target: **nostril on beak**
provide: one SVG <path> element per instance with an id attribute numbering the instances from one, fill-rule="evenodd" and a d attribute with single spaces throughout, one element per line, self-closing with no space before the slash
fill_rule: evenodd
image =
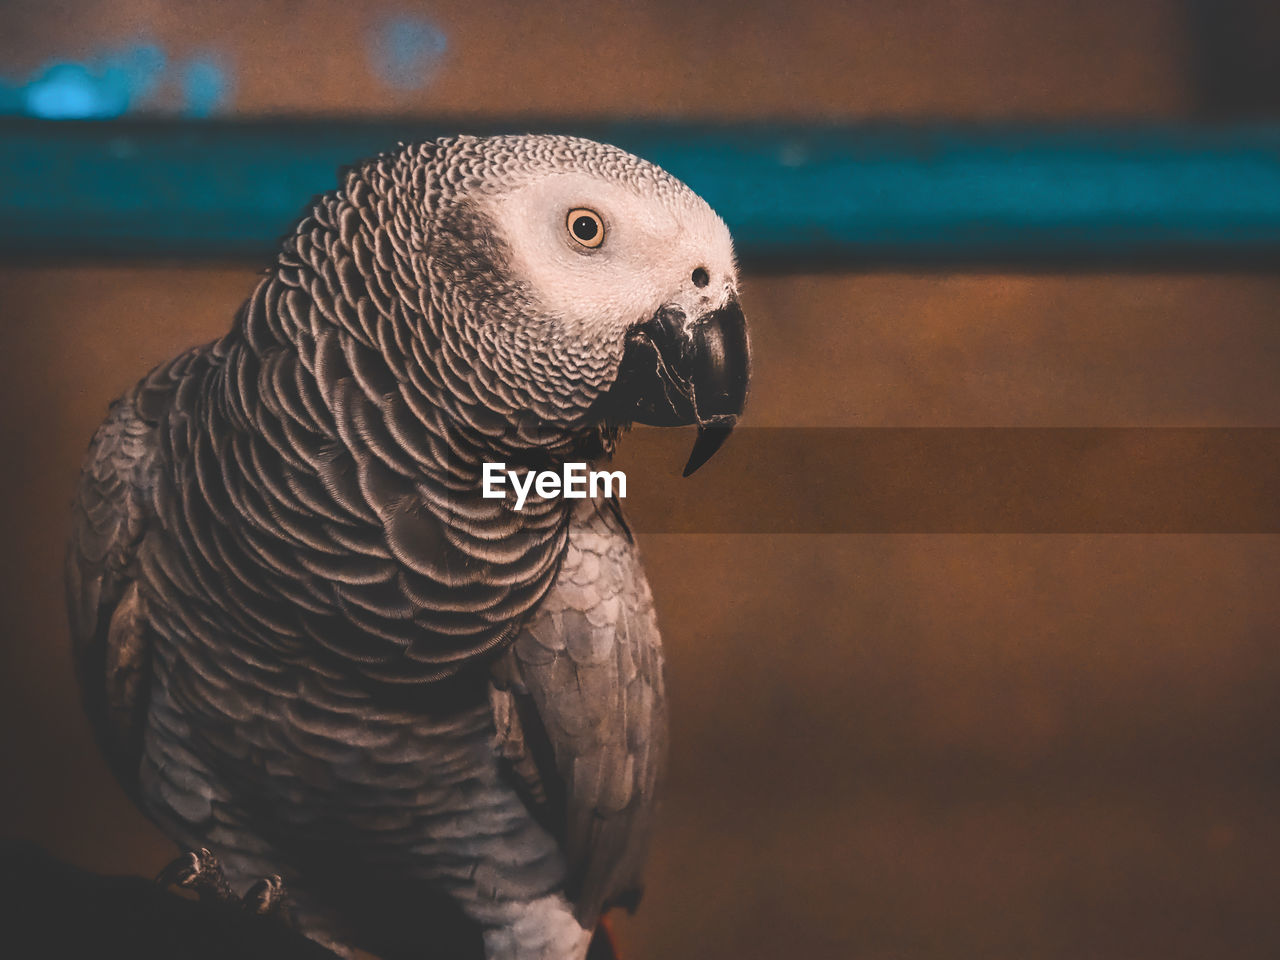
<path id="1" fill-rule="evenodd" d="M 691 278 L 695 286 L 699 288 L 704 288 L 709 284 L 710 280 L 709 274 L 705 267 L 700 266 L 693 270 Z"/>

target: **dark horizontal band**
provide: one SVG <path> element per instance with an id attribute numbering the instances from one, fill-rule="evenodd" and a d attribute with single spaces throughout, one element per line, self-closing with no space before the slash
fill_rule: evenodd
<path id="1" fill-rule="evenodd" d="M 713 533 L 1280 533 L 1280 428 L 762 428 L 740 427 L 716 457 L 690 480 L 678 475 L 694 437 L 686 430 L 638 428 L 623 437 L 613 469 L 623 468 L 627 477 L 626 511 L 634 527 L 642 532 Z"/>

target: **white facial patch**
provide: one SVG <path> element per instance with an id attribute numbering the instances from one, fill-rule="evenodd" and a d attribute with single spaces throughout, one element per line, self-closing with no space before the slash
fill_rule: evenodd
<path id="1" fill-rule="evenodd" d="M 676 190 L 664 183 L 660 191 L 646 180 L 637 180 L 635 187 L 580 172 L 544 175 L 509 192 L 485 199 L 484 206 L 512 253 L 512 273 L 528 285 L 546 313 L 564 323 L 577 336 L 612 337 L 666 305 L 679 306 L 692 317 L 720 306 L 736 286 L 731 240 L 726 226 L 700 198 L 686 189 Z M 604 237 L 597 247 L 586 247 L 571 236 L 568 213 L 583 208 L 595 212 L 603 223 Z M 694 270 L 705 270 L 710 280 L 701 287 L 693 281 Z"/>

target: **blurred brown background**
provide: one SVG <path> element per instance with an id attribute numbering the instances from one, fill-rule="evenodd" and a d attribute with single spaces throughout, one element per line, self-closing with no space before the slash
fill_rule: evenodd
<path id="1" fill-rule="evenodd" d="M 1280 671 L 1280 538 L 1273 536 L 647 536 L 641 539 L 667 640 L 675 735 L 665 815 L 641 912 L 618 923 L 626 954 L 635 957 L 1280 957 L 1280 739 L 1276 736 Z M 1166 0 L 827 2 L 356 3 L 321 0 L 207 3 L 10 1 L 0 8 L 0 74 L 14 84 L 47 62 L 145 38 L 176 62 L 216 63 L 216 113 L 855 119 L 1212 119 L 1276 115 L 1276 15 L 1268 4 Z M 754 327 L 756 378 L 748 421 L 762 426 L 1280 425 L 1280 278 L 1257 274 L 751 274 L 743 298 Z M 225 330 L 258 265 L 79 264 L 0 264 L 4 523 L 0 668 L 0 825 L 84 866 L 152 874 L 174 851 L 125 799 L 94 750 L 72 686 L 61 600 L 60 557 L 76 464 L 108 401 L 154 363 Z M 407 65 L 421 68 L 419 81 L 380 68 L 379 17 L 428 25 Z M 180 79 L 150 95 L 155 110 L 180 109 L 196 94 Z"/>

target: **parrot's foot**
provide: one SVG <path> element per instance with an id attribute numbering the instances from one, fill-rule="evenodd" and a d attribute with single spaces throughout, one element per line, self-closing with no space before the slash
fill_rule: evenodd
<path id="1" fill-rule="evenodd" d="M 219 861 L 208 848 L 201 848 L 197 851 L 189 851 L 181 855 L 160 871 L 154 881 L 162 887 L 175 886 L 195 892 L 201 901 L 239 906 L 256 915 L 272 917 L 292 927 L 292 913 L 287 892 L 281 877 L 273 874 L 254 883 L 242 898 L 235 895 L 226 879 Z"/>
<path id="2" fill-rule="evenodd" d="M 238 899 L 232 891 L 224 876 L 220 862 L 206 847 L 195 851 L 188 851 L 171 862 L 155 878 L 156 884 L 163 887 L 174 886 L 194 891 L 204 902 L 235 903 Z"/>
<path id="3" fill-rule="evenodd" d="M 282 879 L 279 875 L 274 874 L 257 881 L 248 889 L 243 898 L 244 907 L 256 915 L 270 917 L 292 927 L 294 918 L 289 896 Z"/>

